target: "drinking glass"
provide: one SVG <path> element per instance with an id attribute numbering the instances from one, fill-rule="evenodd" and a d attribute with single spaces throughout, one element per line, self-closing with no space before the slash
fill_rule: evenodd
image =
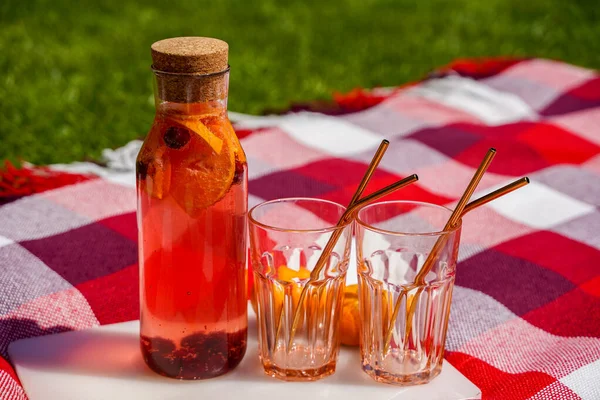
<path id="1" fill-rule="evenodd" d="M 406 201 L 390 201 L 369 205 L 358 212 L 356 221 L 359 294 L 359 306 L 362 324 L 360 333 L 362 369 L 376 381 L 393 384 L 406 385 L 427 383 L 439 374 L 442 367 L 444 348 L 454 282 L 461 228 L 461 222 L 450 229 L 443 229 L 453 211 L 444 207 L 426 203 Z M 415 280 L 434 246 L 439 240 L 438 249 L 429 270 L 422 280 Z"/>
<path id="2" fill-rule="evenodd" d="M 308 381 L 320 379 L 334 373 L 340 344 L 339 325 L 351 244 L 351 221 L 338 228 L 343 232 L 319 272 L 314 269 L 345 208 L 338 204 L 329 201 L 307 198 L 290 198 L 270 201 L 254 207 L 249 213 L 251 250 L 251 262 L 254 273 L 258 320 L 259 355 L 266 374 L 286 381 Z"/>

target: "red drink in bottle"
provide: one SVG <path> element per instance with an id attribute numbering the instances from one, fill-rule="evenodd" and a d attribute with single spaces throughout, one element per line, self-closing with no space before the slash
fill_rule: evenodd
<path id="1" fill-rule="evenodd" d="M 157 112 L 153 125 L 138 156 L 137 173 L 141 308 L 141 342 L 144 359 L 151 369 L 163 375 L 181 379 L 203 379 L 221 375 L 232 369 L 241 361 L 246 349 L 247 325 L 246 262 L 247 167 L 244 153 L 227 117 L 227 92 L 228 86 L 227 43 L 209 38 L 175 38 L 157 42 L 152 46 L 156 87 Z"/>

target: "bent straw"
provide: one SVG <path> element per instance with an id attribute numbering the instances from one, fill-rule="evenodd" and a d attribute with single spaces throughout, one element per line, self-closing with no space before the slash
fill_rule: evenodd
<path id="1" fill-rule="evenodd" d="M 389 145 L 389 140 L 384 139 L 381 143 L 378 149 L 372 159 L 361 181 L 350 202 L 349 207 L 356 203 L 359 199 L 367 185 L 375 170 L 383 157 L 385 152 Z"/>
<path id="2" fill-rule="evenodd" d="M 298 301 L 298 305 L 294 313 L 288 344 L 288 349 L 290 348 L 299 322 L 300 311 L 305 299 L 309 284 L 318 279 L 320 273 L 325 266 L 331 252 L 342 233 L 343 227 L 349 220 L 353 218 L 355 213 L 363 207 L 391 193 L 415 182 L 418 180 L 418 176 L 414 174 L 385 187 L 365 197 L 346 209 L 339 221 L 336 227 L 319 258 L 313 270 L 309 279 L 304 286 Z M 280 326 L 282 325 L 280 320 Z"/>
<path id="3" fill-rule="evenodd" d="M 328 241 L 311 274 L 311 278 L 313 281 L 317 279 L 325 264 L 325 262 L 340 236 L 342 232 L 341 225 L 343 225 L 351 219 L 358 210 L 372 202 L 377 200 L 391 193 L 417 181 L 419 177 L 415 174 L 414 174 L 385 187 L 365 197 L 346 209 L 346 210 L 338 222 L 338 226 Z"/>
<path id="4" fill-rule="evenodd" d="M 494 157 L 497 151 L 493 148 L 490 148 L 472 178 L 445 226 L 444 231 L 448 230 L 455 226 L 460 219 L 464 209 Z M 440 236 L 436 242 L 418 274 L 415 278 L 415 286 L 423 286 L 425 277 L 430 271 L 439 252 L 443 246 L 445 240 Z M 402 296 L 399 296 L 395 304 L 388 328 L 386 332 L 384 350 L 384 354 L 388 352 L 396 319 L 398 315 L 401 303 Z M 405 344 L 412 327 L 412 315 L 417 302 L 411 301 L 407 315 L 405 339 Z M 419 289 L 417 293 L 411 298 L 414 300 L 422 289 Z"/>
<path id="5" fill-rule="evenodd" d="M 461 216 L 461 218 L 467 213 L 474 209 L 490 202 L 491 201 L 496 199 L 522 187 L 530 183 L 529 177 L 523 177 L 492 192 L 482 197 L 467 204 Z"/>
<path id="6" fill-rule="evenodd" d="M 461 218 L 466 214 L 471 211 L 496 199 L 514 191 L 530 183 L 529 177 L 523 177 L 504 186 L 467 204 L 462 213 Z M 405 341 L 406 341 L 412 327 L 412 315 L 415 311 L 416 303 L 415 298 L 419 295 L 422 290 L 420 287 L 410 301 L 409 310 L 407 314 L 407 325 Z M 440 247 L 444 246 L 448 237 L 446 234 L 443 238 L 443 242 Z"/>
<path id="7" fill-rule="evenodd" d="M 375 153 L 366 171 L 349 204 L 349 207 L 355 204 L 358 200 L 364 191 L 369 181 L 384 155 L 389 145 L 389 140 L 384 139 Z M 280 312 L 279 318 L 277 318 L 278 323 L 275 331 L 276 333 L 276 340 L 279 335 L 279 331 L 282 325 L 283 314 L 283 306 Z M 337 225 L 339 226 L 341 221 L 341 217 Z M 304 290 L 302 293 L 304 294 Z"/>

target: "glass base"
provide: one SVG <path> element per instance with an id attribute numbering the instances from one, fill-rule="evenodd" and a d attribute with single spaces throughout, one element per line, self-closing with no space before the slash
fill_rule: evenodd
<path id="1" fill-rule="evenodd" d="M 281 368 L 271 364 L 264 364 L 264 371 L 266 375 L 285 381 L 314 381 L 322 379 L 331 375 L 335 372 L 336 366 L 336 361 L 331 362 L 318 368 L 310 369 L 291 369 Z"/>
<path id="2" fill-rule="evenodd" d="M 373 368 L 371 365 L 367 364 L 362 367 L 364 372 L 377 382 L 401 386 L 406 386 L 419 385 L 428 383 L 440 374 L 442 367 L 439 365 L 430 370 L 412 374 L 404 375 L 394 374 L 379 368 Z"/>

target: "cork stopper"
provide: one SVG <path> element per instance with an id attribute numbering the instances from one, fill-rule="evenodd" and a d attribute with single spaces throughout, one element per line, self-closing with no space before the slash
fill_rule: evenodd
<path id="1" fill-rule="evenodd" d="M 227 76 L 226 72 L 228 68 L 228 44 L 220 39 L 201 37 L 178 37 L 159 41 L 152 44 L 151 49 L 153 64 L 152 66 L 157 76 L 158 90 L 158 96 L 163 100 L 182 103 L 200 102 L 221 99 L 227 97 Z"/>
<path id="2" fill-rule="evenodd" d="M 227 69 L 228 63 L 228 44 L 221 40 L 213 38 L 201 37 L 180 37 L 162 40 L 154 43 L 151 47 L 152 52 L 153 66 L 156 70 L 174 73 L 190 73 L 209 74 L 219 72 Z"/>

